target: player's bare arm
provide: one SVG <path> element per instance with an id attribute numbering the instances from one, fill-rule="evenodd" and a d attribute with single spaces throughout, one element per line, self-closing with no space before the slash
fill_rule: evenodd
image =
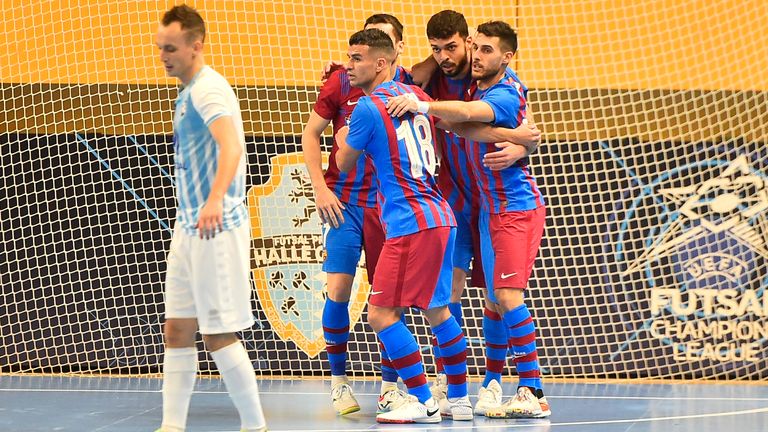
<path id="1" fill-rule="evenodd" d="M 495 118 L 494 112 L 490 105 L 482 101 L 472 101 L 468 102 L 458 101 L 436 101 L 428 102 L 415 100 L 414 98 L 404 95 L 392 98 L 388 101 L 387 106 L 388 113 L 393 116 L 399 117 L 409 112 L 418 112 L 427 113 L 445 120 L 461 122 L 473 121 L 484 122 L 492 122 Z"/>
<path id="2" fill-rule="evenodd" d="M 536 152 L 540 143 L 541 132 L 536 126 L 534 122 L 534 117 L 530 105 L 527 105 L 526 114 L 526 118 L 521 126 L 510 131 L 521 134 L 519 140 L 515 140 L 496 143 L 496 147 L 501 149 L 495 152 L 489 152 L 484 155 L 483 164 L 491 170 L 502 170 L 514 164 L 519 160 Z M 525 147 L 524 151 L 521 146 Z"/>
<path id="3" fill-rule="evenodd" d="M 430 55 L 424 60 L 413 65 L 411 69 L 411 76 L 414 83 L 422 88 L 422 89 L 426 87 L 434 73 L 438 70 L 439 66 L 432 55 Z"/>
<path id="4" fill-rule="evenodd" d="M 316 204 L 320 218 L 323 222 L 331 224 L 334 228 L 338 228 L 344 221 L 343 215 L 342 211 L 344 207 L 337 197 L 326 185 L 322 168 L 322 154 L 320 142 L 322 133 L 331 121 L 324 118 L 319 115 L 313 110 L 302 134 L 302 150 L 306 167 L 309 173 Z"/>
<path id="5" fill-rule="evenodd" d="M 354 149 L 347 144 L 346 140 L 349 130 L 349 126 L 343 126 L 337 133 L 335 137 L 338 146 L 338 150 L 336 153 L 336 162 L 338 167 L 341 172 L 348 172 L 353 169 L 358 159 L 362 153 L 362 151 Z"/>
<path id="6" fill-rule="evenodd" d="M 213 121 L 209 127 L 212 136 L 219 147 L 218 165 L 210 193 L 205 204 L 200 212 L 196 227 L 199 231 L 200 238 L 214 238 L 216 230 L 223 231 L 223 199 L 236 173 L 243 152 L 231 116 L 222 116 Z"/>

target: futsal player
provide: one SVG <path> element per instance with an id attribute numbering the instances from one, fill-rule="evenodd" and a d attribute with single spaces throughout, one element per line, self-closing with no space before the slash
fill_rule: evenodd
<path id="1" fill-rule="evenodd" d="M 428 97 L 417 88 L 392 81 L 390 65 L 395 59 L 395 50 L 386 34 L 375 28 L 354 33 L 349 40 L 349 59 L 346 69 L 351 85 L 360 89 L 368 96 L 360 98 L 350 120 L 349 128 L 342 128 L 337 135 L 339 149 L 335 156 L 339 169 L 344 172 L 354 169 L 364 150 L 374 165 L 386 239 L 378 262 L 368 309 L 368 321 L 385 347 L 393 365 L 406 385 L 410 396 L 406 403 L 391 411 L 377 415 L 377 421 L 384 423 L 434 423 L 442 420 L 439 405 L 430 394 L 418 345 L 413 333 L 399 320 L 404 308 L 415 307 L 423 311 L 444 353 L 445 370 L 448 377 L 448 399 L 451 403 L 451 415 L 456 420 L 472 420 L 472 409 L 467 395 L 466 372 L 466 342 L 462 330 L 447 308 L 450 294 L 452 252 L 455 235 L 455 220 L 449 206 L 438 192 L 433 176 L 436 162 L 432 140 L 433 126 L 431 117 L 420 114 L 394 119 L 387 114 L 384 106 L 388 98 L 400 94 L 411 94 L 423 99 Z"/>
<path id="2" fill-rule="evenodd" d="M 312 183 L 317 208 L 323 223 L 323 235 L 326 257 L 322 270 L 327 273 L 327 297 L 323 309 L 322 322 L 332 380 L 331 391 L 332 405 L 337 413 L 343 415 L 358 411 L 360 407 L 354 395 L 346 374 L 350 320 L 348 309 L 353 281 L 362 250 L 364 250 L 369 283 L 373 283 L 376 265 L 384 239 L 376 201 L 376 187 L 373 181 L 371 161 L 363 158 L 347 173 L 340 172 L 334 159 L 338 148 L 336 141 L 332 145 L 328 169 L 323 173 L 320 139 L 325 128 L 332 122 L 334 135 L 345 124 L 363 93 L 359 88 L 351 86 L 347 70 L 340 69 L 332 73 L 321 89 L 302 136 L 303 155 Z M 396 62 L 403 50 L 403 26 L 396 17 L 386 14 L 374 14 L 365 21 L 364 29 L 375 28 L 382 30 L 391 38 L 395 51 L 395 58 L 390 67 L 393 80 L 412 84 L 410 73 Z M 386 350 L 381 345 L 382 373 L 378 411 L 384 412 L 403 404 L 406 394 L 397 388 L 398 375 L 389 361 Z"/>
<path id="3" fill-rule="evenodd" d="M 517 394 L 497 408 L 486 411 L 487 417 L 548 417 L 552 412 L 543 391 L 536 347 L 535 325 L 524 299 L 524 295 L 544 230 L 545 208 L 543 197 L 531 173 L 527 158 L 522 158 L 510 167 L 499 171 L 492 171 L 482 163 L 484 155 L 496 149 L 492 142 L 481 142 L 467 139 L 466 148 L 481 194 L 480 230 L 482 259 L 487 285 L 493 287 L 489 292 L 489 309 L 495 309 L 503 319 L 519 378 Z M 425 102 L 403 97 L 390 100 L 388 108 L 390 114 L 427 113 L 450 121 L 480 121 L 513 128 L 522 124 L 526 111 L 527 89 L 508 67 L 517 49 L 517 34 L 509 25 L 500 21 L 490 21 L 479 26 L 473 44 L 472 76 L 477 81 L 471 92 L 471 102 L 447 101 Z"/>
<path id="4" fill-rule="evenodd" d="M 244 204 L 246 164 L 244 131 L 238 99 L 225 78 L 204 64 L 205 23 L 198 12 L 186 5 L 173 7 L 163 15 L 156 37 L 162 63 L 169 76 L 178 78 L 182 85 L 176 104 L 174 119 L 174 159 L 177 190 L 177 216 L 169 253 L 165 290 L 165 346 L 162 395 L 163 399 L 162 432 L 185 431 L 189 406 L 197 371 L 196 333 L 198 329 L 224 381 L 230 396 L 239 413 L 243 431 L 264 431 L 266 427 L 253 368 L 249 357 L 235 332 L 251 327 L 254 322 L 250 299 L 250 230 L 247 210 Z"/>
<path id="5" fill-rule="evenodd" d="M 463 317 L 461 301 L 466 281 L 472 269 L 471 283 L 486 292 L 480 256 L 478 223 L 479 207 L 479 192 L 474 173 L 468 161 L 464 138 L 450 131 L 439 130 L 435 137 L 441 158 L 437 185 L 454 212 L 457 222 L 457 234 L 453 262 L 453 276 L 451 300 L 449 307 L 452 314 L 463 328 Z M 432 51 L 432 58 L 439 67 L 432 75 L 424 91 L 435 100 L 467 100 L 474 81 L 470 72 L 471 60 L 471 42 L 467 21 L 461 13 L 451 10 L 444 10 L 432 16 L 427 23 L 426 32 Z M 493 310 L 485 307 L 483 317 L 483 335 L 486 347 L 485 378 L 479 390 L 477 402 L 474 409 L 475 415 L 485 415 L 487 408 L 498 408 L 502 402 L 501 380 L 507 353 L 507 342 L 506 329 L 499 315 Z M 505 147 L 487 155 L 491 169 L 502 169 L 521 157 L 526 155 L 529 147 L 534 149 L 540 139 L 540 131 L 531 123 L 517 128 L 522 136 L 515 142 L 523 144 L 504 143 Z M 431 388 L 433 396 L 439 400 L 443 399 L 447 387 L 441 363 L 438 359 L 436 384 Z M 439 359 L 439 348 L 435 348 L 436 358 Z"/>

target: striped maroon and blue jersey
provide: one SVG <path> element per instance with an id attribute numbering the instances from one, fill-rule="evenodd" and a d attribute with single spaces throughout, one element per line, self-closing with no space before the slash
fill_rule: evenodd
<path id="1" fill-rule="evenodd" d="M 545 204 L 528 164 L 528 158 L 523 158 L 504 170 L 493 171 L 483 165 L 483 158 L 486 153 L 498 151 L 494 143 L 479 142 L 466 140 L 467 152 L 474 171 L 481 194 L 481 210 L 494 214 L 506 211 L 518 211 L 535 209 Z M 492 124 L 502 127 L 515 128 L 521 125 L 525 117 L 526 107 L 527 89 L 512 70 L 507 68 L 504 75 L 499 82 L 483 90 L 473 87 L 470 91 L 472 100 L 479 100 L 488 104 L 493 110 L 495 118 Z"/>
<path id="2" fill-rule="evenodd" d="M 439 189 L 450 205 L 454 212 L 470 211 L 472 207 L 479 206 L 479 194 L 475 177 L 468 160 L 463 138 L 449 131 L 438 130 L 435 141 L 441 159 L 437 179 Z M 425 91 L 435 100 L 451 100 L 464 101 L 469 99 L 469 90 L 473 81 L 470 72 L 463 78 L 451 79 L 438 70 L 433 75 Z"/>
<path id="3" fill-rule="evenodd" d="M 420 88 L 392 81 L 388 81 L 376 87 L 370 96 L 360 98 L 350 120 L 347 142 L 352 148 L 366 152 L 363 156 L 371 159 L 374 166 L 382 221 L 387 238 L 394 238 L 437 227 L 456 226 L 454 215 L 450 207 L 438 190 L 434 177 L 436 163 L 433 139 L 435 132 L 434 121 L 430 115 L 409 113 L 399 118 L 393 118 L 387 113 L 386 102 L 394 96 L 411 93 L 421 100 L 431 100 Z"/>
<path id="4" fill-rule="evenodd" d="M 338 146 L 335 140 L 336 133 L 341 127 L 345 126 L 360 97 L 364 95 L 361 89 L 350 86 L 348 75 L 345 70 L 341 69 L 332 73 L 321 89 L 313 110 L 321 117 L 332 122 L 334 139 L 329 160 L 329 165 L 324 177 L 327 185 L 335 194 L 341 202 L 371 208 L 376 206 L 376 190 L 372 177 L 373 169 L 371 163 L 365 158 L 360 158 L 356 166 L 349 173 L 341 173 L 336 164 L 335 157 Z M 394 80 L 409 84 L 413 83 L 410 73 L 403 66 L 398 66 Z"/>

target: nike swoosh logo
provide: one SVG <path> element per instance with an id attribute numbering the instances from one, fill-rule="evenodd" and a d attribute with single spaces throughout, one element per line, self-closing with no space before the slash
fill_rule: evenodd
<path id="1" fill-rule="evenodd" d="M 501 273 L 500 278 L 502 279 L 506 279 L 510 277 L 514 276 L 518 273 L 514 272 L 509 274 Z"/>
<path id="2" fill-rule="evenodd" d="M 370 295 L 377 295 L 382 293 L 384 292 L 378 291 L 372 291 L 371 290 Z"/>
<path id="3" fill-rule="evenodd" d="M 347 105 L 352 106 L 357 104 L 359 102 L 355 101 L 353 102 L 348 100 L 347 103 Z"/>
<path id="4" fill-rule="evenodd" d="M 432 411 L 431 412 L 428 408 L 427 411 L 427 416 L 430 417 L 436 414 L 439 410 L 439 408 L 437 408 Z"/>

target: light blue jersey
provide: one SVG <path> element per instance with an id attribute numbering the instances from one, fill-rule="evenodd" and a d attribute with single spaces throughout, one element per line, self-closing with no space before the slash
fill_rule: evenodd
<path id="1" fill-rule="evenodd" d="M 192 235 L 196 234 L 195 226 L 198 220 L 200 210 L 204 205 L 210 193 L 218 167 L 219 148 L 208 128 L 213 121 L 223 116 L 231 117 L 243 151 L 235 177 L 226 192 L 223 203 L 223 230 L 229 230 L 241 225 L 248 217 L 247 210 L 244 204 L 245 196 L 246 166 L 245 139 L 239 103 L 233 90 L 225 78 L 208 66 L 204 66 L 186 87 L 181 90 L 176 101 L 174 120 L 174 150 L 175 174 L 177 185 L 177 225 Z"/>

